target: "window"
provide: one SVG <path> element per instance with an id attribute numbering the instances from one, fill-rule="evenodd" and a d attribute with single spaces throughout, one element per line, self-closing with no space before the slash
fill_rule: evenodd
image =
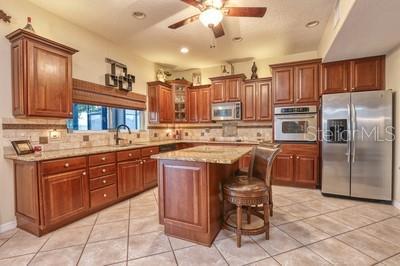
<path id="1" fill-rule="evenodd" d="M 80 130 L 85 130 L 83 131 L 92 130 L 97 131 L 102 130 L 115 129 L 118 125 L 125 124 L 133 130 L 139 130 L 143 128 L 143 111 L 134 110 L 91 105 L 83 104 L 77 104 L 73 103 L 73 118 L 68 121 L 67 126 L 70 129 L 79 131 Z"/>

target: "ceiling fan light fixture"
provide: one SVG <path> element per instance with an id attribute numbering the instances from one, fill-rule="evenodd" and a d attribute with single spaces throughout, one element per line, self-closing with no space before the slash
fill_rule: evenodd
<path id="1" fill-rule="evenodd" d="M 189 51 L 190 50 L 186 47 L 182 47 L 180 50 L 181 53 L 183 54 L 187 54 Z"/>
<path id="2" fill-rule="evenodd" d="M 215 8 L 211 7 L 201 13 L 199 18 L 202 24 L 207 27 L 214 27 L 218 25 L 222 20 L 223 19 L 223 15 L 221 11 Z"/>

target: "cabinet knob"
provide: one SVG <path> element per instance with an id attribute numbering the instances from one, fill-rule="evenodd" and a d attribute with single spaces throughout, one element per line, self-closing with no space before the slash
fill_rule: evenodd
<path id="1" fill-rule="evenodd" d="M 107 194 L 103 194 L 103 197 L 106 198 L 107 196 Z"/>
<path id="2" fill-rule="evenodd" d="M 299 156 L 295 157 L 298 159 L 299 159 Z"/>
<path id="3" fill-rule="evenodd" d="M 102 183 L 105 184 L 107 183 L 107 180 L 103 180 Z"/>
<path id="4" fill-rule="evenodd" d="M 129 153 L 128 156 L 131 157 L 132 157 L 132 153 Z"/>
<path id="5" fill-rule="evenodd" d="M 143 163 L 147 161 L 145 160 L 143 160 Z"/>
<path id="6" fill-rule="evenodd" d="M 140 161 L 140 164 L 143 164 L 143 161 Z"/>
<path id="7" fill-rule="evenodd" d="M 69 115 L 72 115 L 74 113 L 70 112 L 69 111 Z"/>
<path id="8" fill-rule="evenodd" d="M 82 175 L 85 176 L 86 176 L 86 172 L 83 172 Z"/>
<path id="9" fill-rule="evenodd" d="M 66 168 L 68 168 L 70 166 L 69 163 L 65 163 L 64 166 Z"/>
<path id="10" fill-rule="evenodd" d="M 292 157 L 294 156 L 290 156 L 290 159 L 294 158 Z"/>
<path id="11" fill-rule="evenodd" d="M 153 150 L 150 150 L 150 152 L 153 152 Z"/>
<path id="12" fill-rule="evenodd" d="M 102 173 L 105 173 L 106 171 L 106 169 L 102 169 Z"/>
<path id="13" fill-rule="evenodd" d="M 106 160 L 106 157 L 102 157 L 101 160 L 104 161 Z"/>

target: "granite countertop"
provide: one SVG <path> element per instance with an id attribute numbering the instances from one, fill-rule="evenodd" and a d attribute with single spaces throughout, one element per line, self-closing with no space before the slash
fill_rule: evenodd
<path id="1" fill-rule="evenodd" d="M 232 164 L 239 160 L 243 156 L 251 151 L 253 147 L 239 146 L 200 146 L 176 151 L 162 153 L 150 156 L 155 159 L 178 160 L 187 161 L 201 162 L 223 164 Z"/>
<path id="2" fill-rule="evenodd" d="M 83 156 L 88 155 L 101 153 L 112 152 L 141 148 L 164 145 L 166 144 L 189 143 L 201 143 L 224 144 L 232 144 L 251 145 L 255 145 L 259 142 L 249 141 L 238 142 L 218 141 L 194 140 L 165 140 L 163 141 L 156 141 L 140 142 L 127 145 L 119 145 L 121 146 L 113 145 L 90 147 L 84 148 L 66 149 L 51 151 L 45 151 L 41 152 L 41 155 L 30 154 L 26 155 L 20 155 L 12 154 L 4 155 L 4 158 L 12 160 L 26 161 L 31 162 L 38 161 L 42 161 L 56 159 L 79 156 Z"/>

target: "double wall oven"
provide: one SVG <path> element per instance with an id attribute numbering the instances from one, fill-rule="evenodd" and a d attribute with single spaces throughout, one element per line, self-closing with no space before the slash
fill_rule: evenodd
<path id="1" fill-rule="evenodd" d="M 295 107 L 275 107 L 274 112 L 274 140 L 278 142 L 282 141 L 305 142 L 316 142 L 318 133 L 317 126 L 318 126 L 317 119 L 317 106 L 297 106 Z"/>

